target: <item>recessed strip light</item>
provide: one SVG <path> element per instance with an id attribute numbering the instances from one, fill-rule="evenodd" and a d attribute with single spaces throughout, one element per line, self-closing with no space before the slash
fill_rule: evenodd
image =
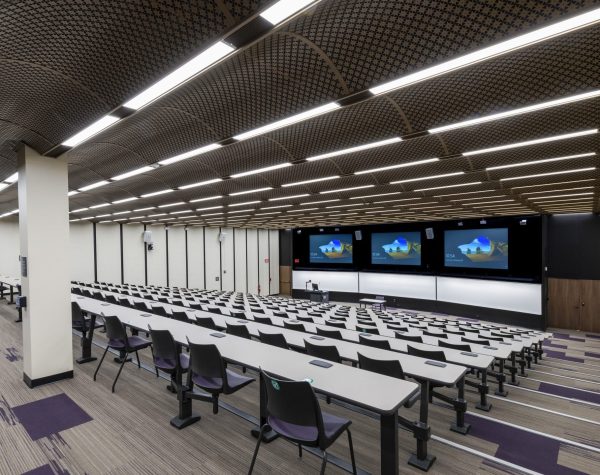
<path id="1" fill-rule="evenodd" d="M 288 196 L 273 198 L 271 198 L 267 201 L 277 201 L 291 199 L 299 198 L 309 196 L 309 194 L 307 193 L 303 193 L 305 194 L 301 194 Z"/>
<path id="2" fill-rule="evenodd" d="M 220 205 L 216 206 L 201 208 L 197 208 L 196 211 L 204 211 L 214 209 L 218 209 L 223 208 L 223 205 Z"/>
<path id="3" fill-rule="evenodd" d="M 340 178 L 339 174 L 332 176 L 324 177 L 297 182 L 283 184 L 282 187 L 288 187 L 302 185 L 314 183 L 318 182 L 331 180 Z"/>
<path id="4" fill-rule="evenodd" d="M 16 182 L 18 179 L 18 172 L 16 172 L 5 179 L 4 182 L 11 184 Z"/>
<path id="5" fill-rule="evenodd" d="M 405 192 L 400 191 L 398 192 L 393 192 L 376 194 L 368 195 L 364 195 L 351 197 L 348 199 L 361 199 L 385 196 L 395 195 L 405 193 Z"/>
<path id="6" fill-rule="evenodd" d="M 600 8 L 553 24 L 473 52 L 413 73 L 369 89 L 373 94 L 378 95 L 448 73 L 494 57 L 558 36 L 595 23 L 600 20 Z"/>
<path id="7" fill-rule="evenodd" d="M 211 216 L 222 215 L 225 213 L 221 212 L 213 212 L 215 213 L 202 214 L 201 217 Z"/>
<path id="8" fill-rule="evenodd" d="M 316 1 L 317 0 L 280 0 L 259 15 L 274 25 L 277 25 L 302 9 Z"/>
<path id="9" fill-rule="evenodd" d="M 154 170 L 154 168 L 150 166 L 144 166 L 134 170 L 121 174 L 111 178 L 111 180 L 115 181 L 119 181 L 130 177 L 150 171 Z"/>
<path id="10" fill-rule="evenodd" d="M 510 202 L 515 203 L 515 199 L 505 199 L 503 200 L 483 201 L 482 202 L 472 203 L 465 203 L 465 206 L 476 206 L 488 204 L 497 203 L 505 203 Z"/>
<path id="11" fill-rule="evenodd" d="M 222 181 L 222 179 L 220 178 L 214 178 L 216 179 L 211 179 L 186 185 L 178 187 L 178 189 L 183 190 L 196 187 L 204 186 Z"/>
<path id="12" fill-rule="evenodd" d="M 288 213 L 300 213 L 312 210 L 316 210 L 320 208 L 316 207 L 312 207 L 314 208 L 308 208 L 292 210 L 285 211 Z"/>
<path id="13" fill-rule="evenodd" d="M 145 106 L 179 85 L 203 71 L 234 51 L 233 47 L 221 41 L 211 46 L 195 57 L 127 102 L 123 106 L 137 110 Z"/>
<path id="14" fill-rule="evenodd" d="M 158 208 L 165 208 L 177 206 L 184 205 L 187 203 L 183 201 L 179 201 L 181 202 L 168 203 L 168 204 L 159 205 Z"/>
<path id="15" fill-rule="evenodd" d="M 572 155 L 539 160 L 528 162 L 523 162 L 511 164 L 489 167 L 486 168 L 487 171 L 525 166 L 537 165 L 537 164 L 554 162 L 586 157 L 595 156 L 596 154 L 594 151 L 589 153 L 585 153 Z"/>
<path id="16" fill-rule="evenodd" d="M 262 201 L 260 200 L 256 200 L 254 201 L 244 202 L 240 203 L 236 203 L 227 205 L 229 207 L 233 207 L 244 206 L 259 203 Z"/>
<path id="17" fill-rule="evenodd" d="M 548 183 L 532 185 L 527 185 L 512 187 L 511 189 L 513 190 L 527 188 L 535 187 L 552 186 L 563 184 L 581 183 L 586 182 L 595 181 L 595 179 L 584 179 L 582 180 L 576 180 L 561 182 Z"/>
<path id="18" fill-rule="evenodd" d="M 180 210 L 178 211 L 171 212 L 168 214 L 173 215 L 174 215 L 186 213 L 193 213 L 193 211 L 189 210 Z"/>
<path id="19" fill-rule="evenodd" d="M 247 194 L 256 193 L 273 189 L 273 187 L 265 187 L 261 188 L 243 191 L 240 192 L 230 193 L 229 196 L 237 196 Z"/>
<path id="20" fill-rule="evenodd" d="M 80 188 L 79 189 L 78 191 L 83 192 L 91 190 L 108 184 L 110 182 L 106 180 L 102 180 Z"/>
<path id="21" fill-rule="evenodd" d="M 83 208 L 76 209 L 72 211 L 70 212 L 72 213 L 77 213 L 85 211 L 89 209 L 90 208 L 85 207 Z"/>
<path id="22" fill-rule="evenodd" d="M 557 195 L 539 197 L 535 197 L 527 198 L 529 200 L 535 202 L 537 202 L 549 199 L 560 198 L 579 196 L 594 195 L 594 192 L 585 192 L 581 193 L 576 193 Z"/>
<path id="23" fill-rule="evenodd" d="M 132 201 L 138 199 L 138 197 L 128 197 L 130 198 L 120 199 L 122 200 L 113 201 L 112 204 L 119 204 Z"/>
<path id="24" fill-rule="evenodd" d="M 260 208 L 260 210 L 264 210 L 275 209 L 291 207 L 293 205 L 289 204 L 285 204 L 287 205 L 279 205 L 275 206 L 265 207 Z"/>
<path id="25" fill-rule="evenodd" d="M 588 189 L 592 189 L 595 187 L 591 186 L 585 186 L 583 187 L 578 187 L 559 189 L 547 190 L 541 191 L 529 192 L 521 193 L 521 195 L 527 195 L 540 194 L 551 193 L 562 192 L 580 190 Z M 531 198 L 526 198 L 529 199 Z"/>
<path id="26" fill-rule="evenodd" d="M 199 202 L 213 200 L 218 199 L 224 197 L 221 195 L 216 195 L 214 196 L 206 197 L 202 198 L 198 198 L 193 200 L 190 200 L 190 203 L 194 203 Z"/>
<path id="27" fill-rule="evenodd" d="M 255 216 L 272 215 L 275 214 L 279 214 L 282 212 L 280 211 L 272 211 L 274 212 L 257 213 L 256 212 Z"/>
<path id="28" fill-rule="evenodd" d="M 401 180 L 390 182 L 390 184 L 399 184 L 420 181 L 435 179 L 461 175 L 465 174 L 465 172 L 461 171 L 460 172 L 456 172 L 447 174 L 435 175 L 426 177 L 422 177 L 409 179 Z"/>
<path id="29" fill-rule="evenodd" d="M 400 142 L 403 140 L 398 137 L 388 139 L 384 140 L 370 143 L 349 148 L 326 153 L 313 156 L 306 158 L 307 161 L 316 161 L 320 160 L 353 153 L 370 149 L 384 146 Z"/>
<path id="30" fill-rule="evenodd" d="M 430 158 L 432 159 L 427 159 L 411 162 L 400 164 L 382 167 L 354 172 L 355 175 L 359 175 L 364 174 L 373 173 L 395 169 L 408 167 L 415 166 L 436 162 L 440 160 L 439 158 Z"/>
<path id="31" fill-rule="evenodd" d="M 135 208 L 134 212 L 138 212 L 154 209 L 157 207 L 153 206 L 149 206 L 151 207 L 147 207 L 136 209 Z"/>
<path id="32" fill-rule="evenodd" d="M 221 145 L 214 143 L 174 156 L 163 160 L 158 162 L 161 165 L 168 165 L 206 153 L 212 151 L 216 149 L 221 148 Z"/>
<path id="33" fill-rule="evenodd" d="M 319 193 L 322 194 L 338 193 L 345 192 L 360 189 L 371 188 L 375 186 L 374 184 L 369 184 L 371 185 L 366 185 L 351 187 L 338 189 L 322 191 Z"/>
<path id="34" fill-rule="evenodd" d="M 496 196 L 480 196 L 468 198 L 451 199 L 448 201 L 457 202 L 461 202 L 477 200 L 488 199 L 500 198 L 504 198 L 507 196 L 505 195 L 498 195 Z M 438 195 L 441 196 L 443 195 Z"/>
<path id="35" fill-rule="evenodd" d="M 470 151 L 462 153 L 463 156 L 469 156 L 493 152 L 517 148 L 557 141 L 573 138 L 594 134 L 598 133 L 598 129 L 588 129 L 588 130 L 548 137 L 527 141 L 510 144 L 488 148 Z"/>
<path id="36" fill-rule="evenodd" d="M 121 212 L 116 212 L 112 214 L 114 215 L 119 215 L 128 214 L 132 212 L 130 211 L 119 211 Z"/>
<path id="37" fill-rule="evenodd" d="M 427 130 L 429 133 L 433 134 L 461 128 L 511 117 L 545 109 L 559 106 L 570 103 L 586 100 L 600 96 L 600 90 L 593 90 L 585 93 L 549 101 L 524 107 L 485 116 L 439 127 Z"/>
<path id="38" fill-rule="evenodd" d="M 536 201 L 531 203 L 540 206 L 545 206 L 552 203 L 575 202 L 588 202 L 594 198 L 590 196 L 588 197 L 572 198 L 558 199 L 554 199 L 546 201 L 540 201 L 542 202 Z"/>
<path id="39" fill-rule="evenodd" d="M 466 183 L 451 185 L 442 186 L 416 189 L 412 191 L 417 192 L 430 191 L 434 190 L 450 188 L 456 188 L 466 186 L 470 186 L 482 184 L 482 182 L 468 182 L 470 183 Z M 448 195 L 439 195 L 442 196 L 450 196 Z"/>
<path id="40" fill-rule="evenodd" d="M 584 168 L 560 171 L 531 175 L 515 177 L 501 178 L 500 181 L 509 181 L 514 180 L 534 178 L 546 176 L 550 176 L 563 174 L 583 172 L 587 171 L 591 171 L 596 169 L 596 167 L 588 167 Z"/>
<path id="41" fill-rule="evenodd" d="M 119 120 L 119 117 L 108 115 L 104 117 L 93 123 L 78 133 L 63 142 L 62 141 L 62 145 L 69 147 L 74 147 L 85 141 L 103 130 Z"/>
<path id="42" fill-rule="evenodd" d="M 258 174 L 275 170 L 288 167 L 294 164 L 287 162 L 280 164 L 271 166 L 257 169 L 245 172 L 234 174 L 231 175 L 231 178 L 238 178 L 251 175 Z"/>
<path id="43" fill-rule="evenodd" d="M 145 194 L 141 195 L 142 198 L 144 198 L 156 196 L 173 192 L 175 190 L 171 189 L 167 189 L 159 191 L 158 191 Z"/>
<path id="44" fill-rule="evenodd" d="M 228 214 L 243 213 L 251 213 L 255 211 L 254 209 L 242 209 L 244 210 L 240 210 L 228 211 Z"/>
<path id="45" fill-rule="evenodd" d="M 329 199 L 331 200 L 326 200 L 310 202 L 300 203 L 300 206 L 307 206 L 325 203 L 334 202 L 340 201 L 340 199 Z"/>
<path id="46" fill-rule="evenodd" d="M 270 132 L 277 129 L 315 117 L 340 108 L 339 104 L 332 102 L 315 108 L 292 116 L 243 133 L 235 136 L 233 138 L 240 141 Z"/>
<path id="47" fill-rule="evenodd" d="M 68 195 L 69 197 L 80 193 L 78 192 L 80 191 L 74 190 L 70 191 L 69 190 Z"/>
<path id="48" fill-rule="evenodd" d="M 95 209 L 105 207 L 110 205 L 110 203 L 103 203 L 95 205 L 89 207 L 89 209 Z"/>

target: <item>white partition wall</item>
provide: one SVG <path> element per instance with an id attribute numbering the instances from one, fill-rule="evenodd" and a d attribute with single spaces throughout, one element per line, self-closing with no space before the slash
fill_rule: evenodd
<path id="1" fill-rule="evenodd" d="M 192 227 L 187 230 L 188 256 L 188 286 L 194 288 L 205 289 L 205 255 L 204 240 L 205 228 L 197 227 Z"/>
<path id="2" fill-rule="evenodd" d="M 227 291 L 233 291 L 235 287 L 235 277 L 234 273 L 235 265 L 235 252 L 233 230 L 232 228 L 221 228 L 221 232 L 223 236 L 220 248 L 221 256 L 221 276 L 222 290 Z"/>
<path id="3" fill-rule="evenodd" d="M 293 271 L 293 289 L 305 290 L 306 286 L 306 282 L 309 281 L 318 285 L 321 290 L 352 293 L 359 293 L 359 279 L 358 272 L 340 272 L 318 271 Z M 311 287 L 309 283 L 309 290 Z"/>
<path id="4" fill-rule="evenodd" d="M 70 250 L 71 258 L 70 262 L 71 268 L 70 275 L 71 279 L 86 282 L 90 282 L 94 280 L 94 252 L 93 223 L 71 223 L 70 228 Z M 4 269 L 4 264 L 1 268 Z"/>
<path id="5" fill-rule="evenodd" d="M 124 281 L 131 284 L 145 284 L 145 245 L 143 241 L 143 236 L 144 226 L 140 224 L 124 224 L 122 228 L 123 236 L 123 259 Z"/>
<path id="6" fill-rule="evenodd" d="M 382 295 L 417 299 L 436 300 L 436 276 L 431 276 L 404 274 L 395 274 L 367 273 L 361 272 L 359 275 L 359 284 L 360 292 L 364 294 Z"/>
<path id="7" fill-rule="evenodd" d="M 186 287 L 186 239 L 184 227 L 180 226 L 168 227 L 168 256 L 169 286 Z"/>
<path id="8" fill-rule="evenodd" d="M 270 250 L 269 248 L 270 284 L 270 294 L 279 294 L 279 230 L 269 230 L 269 242 Z"/>
<path id="9" fill-rule="evenodd" d="M 0 274 L 12 276 L 18 275 L 19 269 L 19 264 L 18 257 L 20 254 L 20 248 L 18 222 L 16 221 L 0 221 Z"/>
<path id="10" fill-rule="evenodd" d="M 220 245 L 218 237 L 219 235 L 219 228 L 207 228 L 205 230 L 205 261 L 206 289 L 213 290 L 221 290 L 221 280 Z"/>
<path id="11" fill-rule="evenodd" d="M 247 281 L 248 293 L 258 293 L 259 282 L 258 257 L 259 259 L 258 248 L 258 231 L 255 229 L 247 229 Z"/>
<path id="12" fill-rule="evenodd" d="M 96 224 L 96 233 L 97 277 L 98 281 L 102 282 L 121 283 L 121 254 L 120 225 L 111 223 Z"/>
<path id="13" fill-rule="evenodd" d="M 258 259 L 259 279 L 260 295 L 268 295 L 270 287 L 270 277 L 269 254 L 269 234 L 268 230 L 258 229 Z"/>
<path id="14" fill-rule="evenodd" d="M 147 252 L 147 268 L 148 284 L 151 285 L 167 286 L 166 237 L 165 227 L 162 225 L 156 225 L 154 226 L 148 226 L 147 229 L 151 231 L 154 245 L 154 250 Z"/>
<path id="15" fill-rule="evenodd" d="M 246 254 L 247 240 L 247 229 L 237 229 L 233 228 L 235 254 L 234 258 L 235 270 L 235 291 L 240 292 L 247 292 L 247 258 Z"/>

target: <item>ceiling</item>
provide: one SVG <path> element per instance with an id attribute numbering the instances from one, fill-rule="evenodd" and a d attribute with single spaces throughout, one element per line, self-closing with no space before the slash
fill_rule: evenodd
<path id="1" fill-rule="evenodd" d="M 415 0 L 402 2 L 378 0 L 321 0 L 273 29 L 256 31 L 249 39 L 241 34 L 274 0 L 152 1 L 102 2 L 26 0 L 6 3 L 0 10 L 0 180 L 16 172 L 15 144 L 24 143 L 52 160 L 63 141 L 111 111 L 122 111 L 123 103 L 219 40 L 244 36 L 233 54 L 174 90 L 59 156 L 69 162 L 69 188 L 77 189 L 215 142 L 221 148 L 69 197 L 72 220 L 283 228 L 300 226 L 396 222 L 530 214 L 600 211 L 600 133 L 600 96 L 441 132 L 430 129 L 600 90 L 600 22 L 379 96 L 368 93 L 370 88 L 600 7 L 600 2 L 578 1 Z M 233 136 L 335 101 L 340 105 L 333 111 L 244 140 L 232 140 Z M 314 161 L 306 158 L 397 137 L 403 139 L 387 145 Z M 468 154 L 472 151 L 587 131 L 579 136 L 503 150 Z M 0 215 L 18 207 L 15 184 L 0 192 Z M 239 173 L 287 164 L 291 165 L 243 177 L 231 177 Z M 221 181 L 185 189 L 178 187 L 214 179 Z M 292 186 L 282 185 L 328 177 L 336 178 Z M 355 172 L 396 166 L 387 170 L 359 174 Z M 163 190 L 174 191 L 145 198 L 140 196 Z M 537 162 L 490 171 L 496 166 Z"/>

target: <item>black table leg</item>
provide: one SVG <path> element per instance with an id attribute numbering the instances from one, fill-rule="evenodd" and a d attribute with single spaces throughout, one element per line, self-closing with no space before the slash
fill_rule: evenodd
<path id="1" fill-rule="evenodd" d="M 260 433 L 260 429 L 263 425 L 267 423 L 267 412 L 266 408 L 267 396 L 266 392 L 265 383 L 262 373 L 261 372 L 259 381 L 260 387 L 260 410 L 259 423 L 258 427 L 251 428 L 251 433 L 253 437 L 258 438 Z M 263 432 L 263 437 L 262 441 L 266 443 L 270 443 L 278 437 L 278 434 L 274 432 L 271 428 L 269 428 Z"/>
<path id="2" fill-rule="evenodd" d="M 96 318 L 96 314 L 91 314 L 89 322 L 89 331 L 82 331 L 81 344 L 82 350 L 81 357 L 76 359 L 77 364 L 81 364 L 86 363 L 97 360 L 97 358 L 92 356 L 91 349 L 93 337 Z"/>
<path id="3" fill-rule="evenodd" d="M 465 375 L 458 381 L 457 386 L 458 392 L 457 399 L 453 403 L 456 413 L 456 422 L 452 423 L 450 429 L 463 435 L 468 433 L 470 429 L 471 425 L 464 422 L 464 416 L 466 412 L 467 406 L 467 402 L 464 398 Z M 484 376 L 482 376 L 482 384 L 485 384 Z"/>
<path id="4" fill-rule="evenodd" d="M 509 384 L 514 386 L 518 386 L 521 382 L 517 381 L 516 376 L 518 371 L 516 359 L 516 352 L 513 351 L 511 354 L 511 365 L 509 369 L 511 374 L 511 380 Z"/>
<path id="5" fill-rule="evenodd" d="M 0 284 L 0 299 L 4 299 L 4 293 L 5 289 L 4 284 Z"/>
<path id="6" fill-rule="evenodd" d="M 12 285 L 9 286 L 10 290 L 10 303 L 13 304 L 14 302 L 14 286 Z"/>
<path id="7" fill-rule="evenodd" d="M 178 415 L 170 420 L 170 424 L 178 429 L 182 429 L 197 422 L 201 419 L 200 415 L 192 412 L 192 399 L 188 395 L 188 391 L 192 391 L 192 388 L 183 387 L 183 378 L 182 371 L 178 370 L 175 376 L 175 385 L 177 390 L 178 408 Z"/>
<path id="8" fill-rule="evenodd" d="M 508 395 L 508 390 L 507 392 L 504 388 L 504 382 L 506 378 L 505 373 L 504 375 L 505 365 L 505 360 L 500 358 L 499 363 L 499 372 L 497 375 L 498 387 L 496 391 L 495 390 L 495 395 L 505 397 Z"/>
<path id="9" fill-rule="evenodd" d="M 399 474 L 398 430 L 398 414 L 396 410 L 392 414 L 380 415 L 380 448 L 381 446 L 380 462 L 381 474 L 390 474 L 395 475 Z"/>
<path id="10" fill-rule="evenodd" d="M 482 374 L 482 378 L 481 383 L 479 387 L 480 397 L 480 402 L 476 406 L 476 408 L 487 412 L 492 408 L 491 404 L 487 402 L 487 395 L 489 388 L 487 382 L 487 370 L 483 370 L 481 374 Z"/>
<path id="11" fill-rule="evenodd" d="M 419 421 L 414 424 L 413 431 L 414 435 L 417 440 L 417 453 L 410 456 L 408 463 L 424 471 L 428 471 L 437 457 L 427 454 L 427 443 L 430 438 L 431 430 L 428 424 L 429 387 L 429 381 L 419 381 L 421 387 L 420 398 L 420 414 Z"/>

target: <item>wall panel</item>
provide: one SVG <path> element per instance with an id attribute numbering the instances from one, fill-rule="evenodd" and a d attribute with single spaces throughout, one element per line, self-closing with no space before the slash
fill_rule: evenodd
<path id="1" fill-rule="evenodd" d="M 185 234 L 185 229 L 181 226 L 177 226 L 168 228 L 168 259 L 169 281 L 169 286 L 186 287 L 186 257 Z"/>
<path id="2" fill-rule="evenodd" d="M 163 286 L 167 285 L 166 246 L 166 238 L 165 227 L 162 225 L 147 226 L 147 229 L 151 231 L 154 245 L 154 250 L 147 252 L 147 261 L 148 283 L 150 285 L 158 285 Z"/>
<path id="3" fill-rule="evenodd" d="M 207 227 L 205 230 L 205 257 L 206 279 L 206 289 L 215 290 L 220 290 L 221 287 L 220 276 L 221 278 L 220 245 L 218 238 L 219 232 L 219 228 L 211 228 Z"/>
<path id="4" fill-rule="evenodd" d="M 235 255 L 233 229 L 231 228 L 221 228 L 221 232 L 225 234 L 224 239 L 221 244 L 221 274 L 222 290 L 227 291 L 233 291 L 235 286 L 235 277 L 234 273 Z"/>
<path id="5" fill-rule="evenodd" d="M 279 294 L 280 291 L 279 286 L 280 279 L 279 278 L 279 230 L 269 230 L 269 263 L 270 285 L 270 294 Z"/>
<path id="6" fill-rule="evenodd" d="M 237 229 L 233 228 L 235 252 L 235 292 L 247 292 L 247 270 L 246 241 L 246 229 Z"/>
<path id="7" fill-rule="evenodd" d="M 259 277 L 260 295 L 268 295 L 270 287 L 269 275 L 270 269 L 269 262 L 269 230 L 259 229 L 258 232 L 258 257 Z"/>
<path id="8" fill-rule="evenodd" d="M 70 223 L 70 266 L 71 270 L 70 275 L 72 280 L 76 280 L 90 283 L 94 281 L 94 252 L 93 229 L 92 223 Z M 18 230 L 15 232 L 18 234 Z"/>
<path id="9" fill-rule="evenodd" d="M 144 253 L 145 245 L 143 241 L 143 236 L 144 226 L 140 224 L 123 224 L 123 254 L 124 282 L 132 284 L 145 284 L 145 258 Z"/>
<path id="10" fill-rule="evenodd" d="M 258 233 L 256 229 L 247 229 L 247 264 L 248 286 L 248 292 L 254 294 L 258 293 L 259 280 L 258 279 Z"/>
<path id="11" fill-rule="evenodd" d="M 121 283 L 121 248 L 120 225 L 111 223 L 96 224 L 96 244 L 97 266 L 97 278 L 99 282 Z"/>
<path id="12" fill-rule="evenodd" d="M 435 276 L 404 274 L 392 274 L 370 273 L 359 272 L 359 278 L 360 292 L 364 294 L 368 294 L 390 296 L 419 299 L 436 300 L 436 280 Z"/>
<path id="13" fill-rule="evenodd" d="M 187 232 L 188 236 L 188 284 L 190 288 L 205 289 L 205 284 L 204 233 L 204 228 L 200 227 L 190 227 Z"/>

